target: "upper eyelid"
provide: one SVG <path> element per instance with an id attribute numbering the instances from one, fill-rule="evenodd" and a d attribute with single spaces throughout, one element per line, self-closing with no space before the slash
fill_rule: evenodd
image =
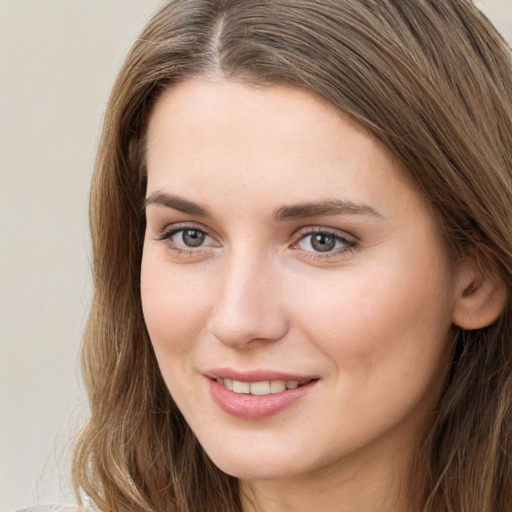
<path id="1" fill-rule="evenodd" d="M 297 240 L 304 236 L 311 234 L 320 233 L 325 233 L 333 235 L 337 237 L 342 238 L 353 241 L 354 243 L 360 241 L 359 237 L 358 237 L 353 234 L 343 230 L 335 228 L 331 228 L 320 226 L 308 226 L 300 229 L 296 231 L 293 237 Z"/>
<path id="2" fill-rule="evenodd" d="M 191 229 L 195 229 L 204 233 L 212 238 L 217 238 L 211 231 L 200 223 L 192 222 L 180 222 L 166 225 L 164 228 L 158 231 L 158 237 L 167 236 L 174 233 L 178 232 L 182 230 Z"/>
<path id="3" fill-rule="evenodd" d="M 176 255 L 197 256 L 202 254 L 211 249 L 210 244 L 206 245 L 201 245 L 194 247 L 192 246 L 182 245 L 172 240 L 172 237 L 181 231 L 189 229 L 195 229 L 203 232 L 211 239 L 215 242 L 214 246 L 218 245 L 210 234 L 203 229 L 198 229 L 197 226 L 189 225 L 178 226 L 171 224 L 163 228 L 154 239 L 155 241 L 164 245 L 166 249 Z"/>

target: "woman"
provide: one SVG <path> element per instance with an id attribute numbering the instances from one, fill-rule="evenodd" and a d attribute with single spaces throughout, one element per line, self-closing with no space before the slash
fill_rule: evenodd
<path id="1" fill-rule="evenodd" d="M 91 403 L 91 418 L 77 445 L 73 472 L 77 491 L 86 493 L 100 510 L 253 511 L 507 511 L 511 509 L 511 360 L 510 326 L 512 155 L 512 80 L 509 50 L 492 26 L 468 0 L 367 0 L 247 0 L 177 0 L 167 5 L 154 17 L 132 49 L 119 76 L 109 104 L 93 182 L 91 201 L 95 294 L 84 345 L 85 372 Z"/>

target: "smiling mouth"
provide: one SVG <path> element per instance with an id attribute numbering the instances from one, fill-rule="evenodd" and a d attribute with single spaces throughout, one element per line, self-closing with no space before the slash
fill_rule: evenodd
<path id="1" fill-rule="evenodd" d="M 268 381 L 250 382 L 241 381 L 225 378 L 216 378 L 216 382 L 228 390 L 238 394 L 254 395 L 261 396 L 281 393 L 287 390 L 292 390 L 307 384 L 311 382 L 311 380 L 301 381 L 293 380 L 289 381 L 277 380 Z"/>

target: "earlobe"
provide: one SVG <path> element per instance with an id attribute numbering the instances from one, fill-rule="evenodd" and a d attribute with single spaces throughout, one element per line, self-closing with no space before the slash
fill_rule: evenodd
<path id="1" fill-rule="evenodd" d="M 495 273 L 491 273 L 482 269 L 474 260 L 469 266 L 468 264 L 459 277 L 459 290 L 453 312 L 452 323 L 465 330 L 472 330 L 486 327 L 493 323 L 499 316 L 504 308 L 507 296 L 505 283 L 502 278 Z"/>

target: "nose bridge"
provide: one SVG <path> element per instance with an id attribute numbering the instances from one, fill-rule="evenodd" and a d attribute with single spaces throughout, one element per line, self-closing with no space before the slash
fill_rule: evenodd
<path id="1" fill-rule="evenodd" d="M 232 249 L 225 261 L 222 271 L 218 277 L 218 290 L 216 303 L 211 314 L 208 327 L 211 333 L 223 343 L 234 348 L 242 347 L 255 340 L 276 340 L 282 337 L 287 330 L 287 322 L 281 306 L 280 281 L 278 270 L 274 261 L 263 251 L 250 250 L 251 247 Z"/>

